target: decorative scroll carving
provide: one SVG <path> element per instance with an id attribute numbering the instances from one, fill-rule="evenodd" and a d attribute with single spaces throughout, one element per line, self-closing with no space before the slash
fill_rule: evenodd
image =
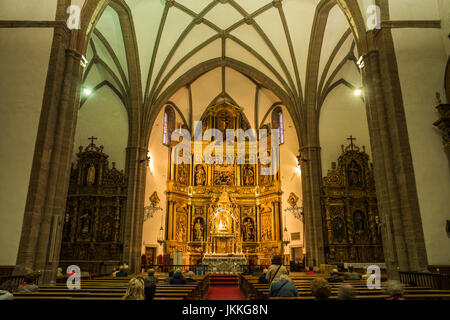
<path id="1" fill-rule="evenodd" d="M 338 160 L 338 164 L 332 162 L 332 168 L 324 179 L 322 201 L 325 213 L 326 249 L 328 263 L 357 262 L 384 262 L 381 240 L 381 235 L 379 231 L 379 220 L 372 166 L 369 162 L 369 157 L 365 152 L 365 147 L 360 148 L 354 144 L 355 137 L 350 136 L 350 144 L 346 147 L 342 146 L 342 153 Z"/>
<path id="2" fill-rule="evenodd" d="M 114 161 L 110 169 L 108 165 L 108 156 L 103 151 L 103 146 L 97 147 L 93 142 L 97 138 L 91 137 L 92 141 L 86 148 L 80 147 L 77 155 L 78 159 L 76 165 L 72 163 L 63 234 L 60 257 L 61 261 L 84 262 L 103 260 L 119 261 L 121 253 L 120 232 L 120 223 L 126 200 L 126 180 L 123 172 L 116 169 Z"/>

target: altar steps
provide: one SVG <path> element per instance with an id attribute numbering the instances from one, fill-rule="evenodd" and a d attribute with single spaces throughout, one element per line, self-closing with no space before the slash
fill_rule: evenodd
<path id="1" fill-rule="evenodd" d="M 210 275 L 210 286 L 237 286 L 238 284 L 238 277 L 235 275 L 211 274 L 213 275 Z"/>

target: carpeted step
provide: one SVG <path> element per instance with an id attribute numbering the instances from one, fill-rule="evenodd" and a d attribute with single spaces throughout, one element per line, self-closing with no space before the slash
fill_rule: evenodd
<path id="1" fill-rule="evenodd" d="M 210 286 L 237 286 L 238 284 L 238 277 L 234 275 L 226 275 L 218 274 L 216 275 L 211 275 L 210 278 Z"/>

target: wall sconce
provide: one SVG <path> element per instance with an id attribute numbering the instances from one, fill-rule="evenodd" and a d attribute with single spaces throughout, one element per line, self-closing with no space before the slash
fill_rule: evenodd
<path id="1" fill-rule="evenodd" d="M 300 150 L 299 149 L 299 153 L 296 157 L 297 161 L 297 165 L 300 167 L 302 162 L 306 162 L 309 160 L 305 158 Z"/>
<path id="2" fill-rule="evenodd" d="M 145 159 L 139 160 L 139 163 L 142 163 L 147 162 L 147 164 L 145 165 L 149 166 L 150 164 L 150 162 L 151 158 L 150 153 L 148 153 Z"/>

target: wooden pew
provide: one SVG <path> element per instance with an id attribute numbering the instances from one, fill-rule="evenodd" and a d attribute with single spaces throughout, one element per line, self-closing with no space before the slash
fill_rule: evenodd
<path id="1" fill-rule="evenodd" d="M 81 290 L 68 290 L 66 283 L 57 283 L 56 286 L 41 286 L 38 292 L 24 293 L 18 292 L 14 293 L 15 299 L 76 299 L 74 300 L 82 299 L 97 300 L 106 299 L 121 300 L 125 294 L 128 283 L 132 276 L 128 277 L 118 278 L 113 277 L 88 280 L 81 280 Z M 167 283 L 163 281 L 164 277 L 157 283 L 154 300 L 179 300 L 184 299 L 186 300 L 203 299 L 206 295 L 209 285 L 209 275 L 195 277 L 196 282 L 191 282 L 184 285 L 175 285 Z"/>

